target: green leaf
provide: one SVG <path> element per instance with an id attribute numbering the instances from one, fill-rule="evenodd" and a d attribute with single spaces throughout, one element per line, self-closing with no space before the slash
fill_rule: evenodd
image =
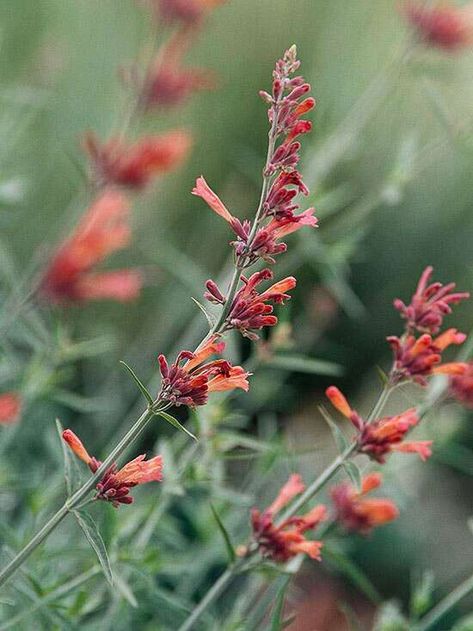
<path id="1" fill-rule="evenodd" d="M 166 412 L 162 411 L 157 411 L 156 414 L 160 416 L 169 423 L 178 429 L 185 433 L 194 440 L 196 441 L 198 440 L 195 435 L 188 430 L 176 419 L 171 415 Z"/>
<path id="2" fill-rule="evenodd" d="M 58 432 L 63 454 L 64 464 L 64 475 L 67 495 L 71 496 L 75 489 L 79 487 L 81 482 L 81 475 L 75 459 L 73 455 L 62 438 L 63 427 L 59 419 L 56 419 L 56 427 Z"/>
<path id="3" fill-rule="evenodd" d="M 410 610 L 412 615 L 416 618 L 422 617 L 433 604 L 434 586 L 434 575 L 432 571 L 425 571 L 422 575 L 420 580 L 414 587 L 410 602 Z"/>
<path id="4" fill-rule="evenodd" d="M 224 540 L 226 548 L 230 563 L 234 563 L 236 558 L 236 554 L 229 534 L 222 521 L 219 516 L 217 511 L 210 501 L 210 507 L 213 515 Z"/>
<path id="5" fill-rule="evenodd" d="M 193 297 L 191 297 L 192 301 L 197 305 L 204 315 L 211 329 L 215 324 L 216 320 L 199 301 Z"/>
<path id="6" fill-rule="evenodd" d="M 136 598 L 128 583 L 124 579 L 123 577 L 115 572 L 114 577 L 114 584 L 117 589 L 127 602 L 134 608 L 138 608 L 138 603 Z"/>
<path id="7" fill-rule="evenodd" d="M 283 618 L 283 614 L 285 599 L 287 590 L 289 586 L 291 578 L 288 578 L 284 583 L 279 591 L 277 595 L 276 602 L 273 613 L 271 621 L 271 631 L 282 631 L 287 625 L 288 627 L 289 622 Z"/>
<path id="8" fill-rule="evenodd" d="M 466 616 L 468 617 L 463 618 L 457 623 L 455 625 L 451 630 L 452 631 L 473 631 L 473 615 L 470 614 Z"/>
<path id="9" fill-rule="evenodd" d="M 109 559 L 106 548 L 97 526 L 92 517 L 85 510 L 81 509 L 82 510 L 74 510 L 73 512 L 89 543 L 95 552 L 97 556 L 105 576 L 109 583 L 113 586 L 115 586 Z"/>
<path id="10" fill-rule="evenodd" d="M 376 365 L 375 367 L 381 382 L 382 386 L 385 387 L 389 383 L 389 379 L 385 372 L 380 366 Z"/>
<path id="11" fill-rule="evenodd" d="M 344 575 L 374 603 L 379 604 L 383 599 L 371 581 L 355 563 L 349 558 L 332 547 L 326 544 L 324 548 L 324 556 L 335 565 L 336 568 Z"/>
<path id="12" fill-rule="evenodd" d="M 334 376 L 339 376 L 343 374 L 343 368 L 338 364 L 323 360 L 315 359 L 297 355 L 281 355 L 274 356 L 263 363 L 268 366 L 294 372 L 298 372 L 321 375 Z"/>
<path id="13" fill-rule="evenodd" d="M 324 419 L 327 423 L 332 433 L 335 442 L 340 453 L 342 453 L 349 447 L 349 443 L 347 439 L 336 423 L 332 418 L 326 409 L 322 406 L 318 406 L 320 412 Z"/>
<path id="14" fill-rule="evenodd" d="M 152 406 L 154 402 L 151 395 L 145 386 L 138 377 L 131 367 L 122 360 L 119 361 L 125 368 L 129 373 L 132 378 L 147 401 L 150 406 Z"/>
<path id="15" fill-rule="evenodd" d="M 362 474 L 360 468 L 352 461 L 348 461 L 343 464 L 345 470 L 358 492 L 361 492 L 362 488 Z"/>

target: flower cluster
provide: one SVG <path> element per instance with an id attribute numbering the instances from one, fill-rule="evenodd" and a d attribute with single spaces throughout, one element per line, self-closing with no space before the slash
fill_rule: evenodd
<path id="1" fill-rule="evenodd" d="M 357 452 L 365 454 L 375 461 L 384 463 L 387 455 L 393 452 L 416 453 L 425 461 L 431 454 L 431 448 L 432 441 L 425 441 L 405 442 L 404 438 L 409 431 L 418 424 L 420 419 L 415 409 L 409 409 L 398 415 L 380 418 L 369 422 L 364 419 L 354 410 L 350 406 L 347 400 L 337 387 L 331 386 L 326 390 L 326 394 L 332 404 L 345 418 L 349 419 L 357 431 L 356 441 L 357 445 Z"/>
<path id="2" fill-rule="evenodd" d="M 18 421 L 21 413 L 22 405 L 22 401 L 19 395 L 15 392 L 7 392 L 0 394 L 0 424 L 8 425 Z"/>
<path id="3" fill-rule="evenodd" d="M 410 379 L 421 385 L 427 385 L 426 377 L 436 374 L 458 375 L 464 373 L 467 367 L 463 362 L 442 363 L 442 352 L 451 345 L 458 345 L 463 343 L 466 336 L 455 329 L 448 329 L 436 337 L 431 337 L 441 330 L 444 316 L 451 313 L 451 305 L 469 297 L 468 292 L 454 292 L 455 284 L 451 283 L 444 286 L 438 282 L 429 284 L 433 269 L 430 265 L 424 271 L 409 305 L 405 305 L 399 298 L 394 301 L 395 308 L 399 310 L 406 323 L 405 332 L 401 337 L 389 336 L 387 339 L 393 350 L 394 356 L 394 362 L 391 374 L 392 383 Z M 416 332 L 420 333 L 420 337 L 416 337 Z"/>
<path id="4" fill-rule="evenodd" d="M 305 533 L 316 528 L 326 517 L 326 508 L 322 505 L 315 506 L 311 511 L 302 516 L 289 517 L 277 525 L 274 520 L 275 516 L 293 499 L 304 491 L 305 487 L 299 475 L 293 474 L 282 488 L 273 503 L 261 513 L 257 508 L 252 509 L 251 518 L 253 540 L 262 556 L 277 562 L 285 562 L 299 554 L 306 554 L 313 559 L 320 560 L 322 544 L 320 541 L 313 541 L 305 539 Z"/>
<path id="5" fill-rule="evenodd" d="M 329 490 L 335 509 L 335 520 L 346 530 L 366 535 L 370 533 L 374 528 L 392 521 L 400 515 L 396 506 L 391 500 L 383 498 L 367 498 L 365 496 L 382 484 L 382 476 L 378 473 L 370 473 L 362 479 L 360 491 L 348 482 L 344 482 Z"/>
<path id="6" fill-rule="evenodd" d="M 198 25 L 209 11 L 213 8 L 223 3 L 224 0 L 151 0 L 157 15 L 164 21 L 170 23 L 181 22 L 187 25 Z"/>
<path id="7" fill-rule="evenodd" d="M 207 404 L 208 394 L 212 392 L 232 390 L 238 388 L 248 391 L 249 387 L 248 380 L 249 374 L 240 366 L 232 366 L 227 360 L 221 359 L 206 362 L 207 359 L 213 355 L 222 353 L 225 347 L 224 342 L 217 340 L 216 336 L 212 336 L 196 352 L 184 351 L 180 352 L 175 362 L 170 367 L 164 355 L 160 355 L 158 359 L 162 379 L 161 390 L 158 396 L 158 400 L 167 401 L 177 406 L 182 405 L 193 407 Z"/>
<path id="8" fill-rule="evenodd" d="M 455 375 L 450 375 L 450 394 L 466 407 L 473 409 L 473 363 L 469 362 L 463 374 Z"/>
<path id="9" fill-rule="evenodd" d="M 131 145 L 118 138 L 113 138 L 102 144 L 93 133 L 87 134 L 84 145 L 92 163 L 95 181 L 99 185 L 115 185 L 133 189 L 141 189 L 148 185 L 153 178 L 170 170 L 176 169 L 186 156 L 189 150 L 191 143 L 190 135 L 183 131 L 171 131 L 155 136 L 146 136 Z"/>
<path id="10" fill-rule="evenodd" d="M 460 7 L 449 4 L 442 4 L 438 6 L 428 6 L 410 1 L 403 6 L 403 13 L 420 38 L 428 45 L 450 51 L 454 51 L 473 45 L 473 2 Z"/>
<path id="11" fill-rule="evenodd" d="M 138 297 L 143 281 L 141 271 L 128 269 L 109 272 L 95 272 L 93 268 L 112 253 L 127 246 L 131 238 L 131 231 L 129 223 L 130 206 L 126 197 L 116 190 L 106 189 L 94 202 L 80 221 L 72 235 L 63 242 L 48 265 L 41 282 L 41 294 L 49 300 L 58 303 L 66 303 L 72 301 L 84 301 L 96 299 L 112 299 L 120 301 L 129 301 Z"/>
<path id="12" fill-rule="evenodd" d="M 157 456 L 145 461 L 145 455 L 140 455 L 119 469 L 116 464 L 112 464 L 105 472 L 103 476 L 96 486 L 97 491 L 95 499 L 111 502 L 116 509 L 120 504 L 131 504 L 134 500 L 129 493 L 130 489 L 138 485 L 153 481 L 162 481 L 162 456 Z M 90 456 L 80 439 L 68 428 L 62 434 L 63 439 L 76 456 L 88 465 L 91 471 L 95 473 L 102 463 L 94 457 Z"/>

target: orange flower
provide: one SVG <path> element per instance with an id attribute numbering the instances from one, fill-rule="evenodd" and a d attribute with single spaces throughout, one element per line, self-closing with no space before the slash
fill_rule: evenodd
<path id="1" fill-rule="evenodd" d="M 107 184 L 115 184 L 135 189 L 140 189 L 146 186 L 155 177 L 167 171 L 174 169 L 183 161 L 189 150 L 191 142 L 190 134 L 180 130 L 168 132 L 158 136 L 147 136 L 128 146 L 119 139 L 112 139 L 102 145 L 95 135 L 91 133 L 86 136 L 85 147 L 96 172 L 96 177 L 99 182 Z"/>
<path id="2" fill-rule="evenodd" d="M 232 225 L 236 218 L 230 213 L 224 204 L 213 190 L 212 190 L 202 175 L 196 181 L 195 187 L 192 190 L 192 194 L 202 198 L 207 203 L 210 208 L 229 223 Z"/>
<path id="3" fill-rule="evenodd" d="M 7 392 L 0 395 L 0 424 L 6 424 L 4 425 L 12 424 L 18 421 L 21 413 L 22 402 L 18 394 L 14 392 Z"/>
<path id="4" fill-rule="evenodd" d="M 367 534 L 374 528 L 394 520 L 400 515 L 396 506 L 391 500 L 378 498 L 374 499 L 368 499 L 364 496 L 380 486 L 382 481 L 382 476 L 376 472 L 363 477 L 361 493 L 355 487 L 346 482 L 332 488 L 330 492 L 336 511 L 336 520 L 347 530 Z"/>
<path id="5" fill-rule="evenodd" d="M 128 301 L 136 298 L 142 285 L 142 274 L 136 270 L 120 270 L 112 272 L 95 273 L 90 270 L 112 253 L 125 247 L 129 244 L 131 237 L 129 222 L 130 207 L 127 198 L 120 192 L 107 189 L 91 206 L 79 223 L 73 234 L 62 244 L 52 259 L 43 277 L 41 287 L 42 294 L 54 302 L 81 301 L 102 298 L 109 298 L 121 301 Z"/>
<path id="6" fill-rule="evenodd" d="M 305 533 L 317 527 L 326 517 L 326 508 L 322 505 L 317 506 L 303 516 L 297 516 L 286 519 L 277 526 L 274 522 L 274 516 L 293 499 L 304 491 L 305 487 L 299 475 L 293 474 L 282 488 L 275 500 L 262 514 L 258 509 L 254 508 L 251 514 L 251 520 L 253 532 L 253 537 L 262 555 L 277 562 L 285 562 L 299 554 L 306 554 L 316 560 L 320 560 L 322 544 L 320 541 L 310 541 L 305 538 Z"/>
<path id="7" fill-rule="evenodd" d="M 473 3 L 461 7 L 448 4 L 430 7 L 409 2 L 403 8 L 403 13 L 422 39 L 429 45 L 451 51 L 470 46 L 473 42 Z"/>
<path id="8" fill-rule="evenodd" d="M 162 481 L 162 456 L 157 456 L 146 461 L 146 455 L 140 455 L 133 460 L 124 465 L 121 469 L 117 468 L 116 464 L 112 464 L 105 472 L 102 478 L 96 486 L 97 492 L 95 499 L 111 502 L 113 506 L 117 507 L 121 504 L 130 504 L 134 501 L 129 492 L 132 487 L 152 481 Z M 80 439 L 72 431 L 68 429 L 63 432 L 62 437 L 76 456 L 88 465 L 91 471 L 95 473 L 102 463 L 94 457 L 90 456 Z"/>
<path id="9" fill-rule="evenodd" d="M 337 410 L 341 412 L 343 416 L 350 420 L 358 432 L 356 439 L 358 452 L 364 453 L 377 462 L 384 463 L 387 455 L 394 451 L 418 454 L 425 461 L 431 454 L 432 441 L 403 442 L 404 437 L 420 420 L 414 408 L 409 409 L 399 415 L 377 419 L 371 422 L 367 422 L 355 411 L 351 408 L 343 394 L 334 385 L 326 389 L 326 395 Z"/>
<path id="10" fill-rule="evenodd" d="M 169 365 L 164 355 L 160 355 L 158 358 L 162 380 L 161 391 L 157 397 L 171 402 L 175 405 L 186 405 L 192 407 L 206 404 L 209 392 L 226 391 L 238 388 L 248 391 L 249 387 L 248 380 L 249 373 L 239 366 L 232 366 L 227 360 L 219 359 L 204 363 L 211 355 L 220 354 L 225 348 L 224 342 L 218 340 L 216 336 L 212 336 L 202 347 L 194 353 L 187 351 L 181 351 L 173 365 Z"/>
<path id="11" fill-rule="evenodd" d="M 450 393 L 462 404 L 469 408 L 473 408 L 473 363 L 467 363 L 467 369 L 463 374 L 450 376 Z"/>

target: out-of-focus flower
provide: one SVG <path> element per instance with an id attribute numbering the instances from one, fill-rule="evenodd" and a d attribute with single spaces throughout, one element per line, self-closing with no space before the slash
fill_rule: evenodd
<path id="1" fill-rule="evenodd" d="M 139 103 L 146 112 L 158 108 L 166 108 L 173 107 L 183 104 L 191 94 L 197 91 L 213 88 L 215 83 L 209 71 L 204 69 L 184 66 L 183 59 L 190 42 L 190 32 L 182 31 L 176 34 L 164 47 L 149 70 L 140 89 Z"/>
<path id="2" fill-rule="evenodd" d="M 320 541 L 310 541 L 305 538 L 305 533 L 317 527 L 326 517 L 326 507 L 320 504 L 303 516 L 290 517 L 277 525 L 274 521 L 276 514 L 298 495 L 304 491 L 305 487 L 299 475 L 293 474 L 282 488 L 276 499 L 267 509 L 262 512 L 255 508 L 251 511 L 251 519 L 253 538 L 258 547 L 259 552 L 265 557 L 277 562 L 285 562 L 299 554 L 306 554 L 313 559 L 320 560 L 322 544 Z"/>
<path id="3" fill-rule="evenodd" d="M 14 392 L 6 392 L 0 395 L 0 424 L 6 424 L 4 425 L 12 424 L 18 421 L 21 413 L 22 403 L 20 396 Z"/>
<path id="4" fill-rule="evenodd" d="M 219 359 L 204 363 L 210 356 L 222 353 L 226 345 L 213 336 L 196 352 L 182 351 L 170 367 L 164 355 L 160 355 L 158 359 L 162 378 L 162 383 L 159 398 L 170 402 L 177 406 L 184 405 L 192 407 L 206 404 L 209 392 L 226 391 L 238 388 L 248 391 L 249 387 L 248 380 L 249 374 L 240 366 L 232 366 L 227 360 Z"/>
<path id="5" fill-rule="evenodd" d="M 140 455 L 119 469 L 116 464 L 112 464 L 105 472 L 102 478 L 96 486 L 97 492 L 95 499 L 111 502 L 113 506 L 117 507 L 121 504 L 131 504 L 134 500 L 129 493 L 130 489 L 138 485 L 153 481 L 162 481 L 162 456 L 157 456 L 145 461 L 146 455 Z M 71 430 L 67 429 L 62 434 L 63 438 L 75 455 L 87 464 L 94 474 L 101 465 L 101 462 L 90 455 L 78 437 Z"/>
<path id="6" fill-rule="evenodd" d="M 99 184 L 123 186 L 134 189 L 140 189 L 148 185 L 153 178 L 177 167 L 187 155 L 191 144 L 191 136 L 180 129 L 155 136 L 147 136 L 132 144 L 126 145 L 121 139 L 112 139 L 104 143 L 100 142 L 94 134 L 88 134 L 85 139 L 85 148 L 92 162 L 95 173 L 95 178 Z"/>
<path id="7" fill-rule="evenodd" d="M 364 477 L 362 481 L 361 492 L 347 482 L 339 484 L 331 489 L 330 494 L 334 504 L 336 520 L 348 531 L 354 531 L 365 535 L 370 533 L 374 528 L 394 520 L 400 515 L 396 506 L 391 500 L 383 498 L 366 498 L 367 494 L 381 485 L 382 477 L 379 473 L 371 473 Z"/>
<path id="8" fill-rule="evenodd" d="M 443 374 L 456 375 L 463 374 L 468 366 L 463 362 L 452 362 L 441 364 L 443 350 L 452 344 L 457 345 L 462 344 L 466 338 L 465 334 L 459 332 L 455 329 L 449 329 L 434 339 L 428 334 L 421 335 L 418 339 L 411 335 L 405 335 L 400 338 L 391 335 L 387 339 L 394 352 L 394 363 L 390 379 L 395 383 L 410 379 L 423 386 L 427 385 L 426 377 L 436 374 Z"/>
<path id="9" fill-rule="evenodd" d="M 158 15 L 164 20 L 168 22 L 173 22 L 178 21 L 190 25 L 199 23 L 205 15 L 213 9 L 222 4 L 226 0 L 151 0 Z"/>
<path id="10" fill-rule="evenodd" d="M 469 362 L 464 373 L 460 375 L 450 375 L 450 394 L 454 396 L 457 400 L 465 406 L 473 409 L 473 363 Z"/>
<path id="11" fill-rule="evenodd" d="M 473 2 L 461 7 L 450 4 L 430 7 L 409 1 L 402 9 L 404 14 L 409 22 L 416 30 L 421 39 L 426 43 L 434 47 L 438 47 L 450 51 L 454 51 L 473 45 Z"/>
<path id="12" fill-rule="evenodd" d="M 100 273 L 92 272 L 93 268 L 112 253 L 125 247 L 129 244 L 131 237 L 129 222 L 130 205 L 127 199 L 122 193 L 107 188 L 100 197 L 94 202 L 81 220 L 73 233 L 60 247 L 49 263 L 41 283 L 41 293 L 50 300 L 60 303 L 71 301 L 84 301 L 94 299 L 108 298 L 124 302 L 132 300 L 138 297 L 143 282 L 142 275 L 138 270 L 122 270 Z"/>
<path id="13" fill-rule="evenodd" d="M 254 340 L 259 338 L 253 331 L 261 329 L 266 326 L 275 326 L 278 322 L 277 318 L 273 313 L 273 307 L 270 303 L 281 304 L 286 300 L 290 299 L 288 292 L 296 286 L 296 278 L 288 277 L 275 283 L 261 294 L 256 289 L 260 283 L 272 279 L 272 273 L 268 268 L 253 274 L 248 278 L 241 276 L 244 285 L 237 292 L 229 308 L 228 315 L 226 319 L 225 330 L 238 329 L 244 336 Z"/>
<path id="14" fill-rule="evenodd" d="M 399 299 L 394 300 L 394 307 L 401 312 L 403 318 L 406 320 L 406 325 L 409 331 L 416 329 L 423 333 L 437 334 L 442 326 L 444 316 L 453 312 L 450 305 L 459 303 L 462 300 L 469 298 L 469 293 L 465 292 L 453 292 L 456 286 L 453 282 L 443 285 L 439 282 L 429 283 L 434 269 L 429 265 L 423 272 L 421 276 L 415 292 L 411 299 L 410 304 L 406 306 L 404 302 Z"/>
<path id="15" fill-rule="evenodd" d="M 365 454 L 377 462 L 384 463 L 388 454 L 394 451 L 409 453 L 417 453 L 423 461 L 431 455 L 431 448 L 432 441 L 422 441 L 404 442 L 405 435 L 420 422 L 419 416 L 414 408 L 407 410 L 400 415 L 385 417 L 369 422 L 363 419 L 356 411 L 352 409 L 347 400 L 337 387 L 331 386 L 326 390 L 326 394 L 334 407 L 345 417 L 350 420 L 357 430 L 356 442 L 358 452 Z"/>

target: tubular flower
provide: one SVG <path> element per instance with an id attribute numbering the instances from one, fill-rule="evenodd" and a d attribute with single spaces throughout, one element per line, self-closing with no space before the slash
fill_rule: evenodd
<path id="1" fill-rule="evenodd" d="M 145 78 L 143 87 L 141 88 L 140 103 L 144 110 L 148 111 L 158 108 L 167 108 L 180 105 L 188 99 L 190 95 L 196 91 L 214 88 L 214 84 L 209 71 L 198 68 L 185 67 L 182 62 L 190 42 L 190 33 L 186 31 L 180 31 L 165 46 L 152 65 Z"/>
<path id="2" fill-rule="evenodd" d="M 0 424 L 6 424 L 4 425 L 12 424 L 18 421 L 21 413 L 22 403 L 20 396 L 14 392 L 7 392 L 0 395 Z"/>
<path id="3" fill-rule="evenodd" d="M 406 306 L 399 298 L 394 301 L 394 306 L 401 314 L 406 321 L 406 325 L 409 331 L 415 329 L 423 333 L 437 334 L 442 326 L 444 316 L 452 312 L 450 304 L 456 304 L 465 299 L 469 298 L 469 293 L 465 292 L 454 292 L 455 286 L 453 282 L 443 285 L 439 282 L 429 283 L 433 270 L 432 266 L 428 266 L 421 275 L 416 291 L 412 297 L 410 304 Z"/>
<path id="4" fill-rule="evenodd" d="M 370 533 L 374 528 L 394 520 L 400 515 L 396 506 L 391 500 L 382 498 L 365 498 L 367 494 L 381 485 L 382 477 L 379 473 L 371 473 L 363 478 L 361 493 L 352 485 L 346 482 L 332 488 L 330 493 L 335 509 L 336 519 L 346 530 L 357 532 L 365 535 Z"/>
<path id="5" fill-rule="evenodd" d="M 213 335 L 196 354 L 189 351 L 182 351 L 170 367 L 164 355 L 160 355 L 158 359 L 162 378 L 161 390 L 159 397 L 172 403 L 177 406 L 182 405 L 193 407 L 206 404 L 209 392 L 226 391 L 238 388 L 248 391 L 249 387 L 248 380 L 249 373 L 239 366 L 232 366 L 227 360 L 219 359 L 204 363 L 210 356 L 221 353 L 225 347 L 224 342 L 219 342 Z"/>
<path id="6" fill-rule="evenodd" d="M 296 286 L 296 281 L 295 277 L 289 277 L 277 282 L 262 293 L 258 293 L 256 288 L 260 283 L 273 278 L 272 272 L 267 268 L 251 275 L 249 279 L 242 275 L 243 285 L 236 294 L 230 306 L 226 321 L 225 330 L 238 329 L 244 336 L 254 340 L 259 338 L 253 331 L 261 329 L 265 326 L 273 326 L 277 324 L 277 318 L 273 313 L 273 306 L 267 303 L 283 304 L 284 301 L 290 299 L 288 292 Z"/>
<path id="7" fill-rule="evenodd" d="M 409 453 L 416 453 L 425 461 L 431 454 L 431 441 L 404 442 L 404 437 L 420 420 L 415 409 L 409 409 L 399 415 L 377 419 L 372 422 L 365 421 L 356 411 L 352 410 L 345 397 L 334 385 L 325 390 L 327 396 L 336 409 L 344 416 L 351 421 L 357 431 L 356 443 L 358 452 L 365 454 L 377 462 L 384 463 L 387 455 L 394 451 Z"/>
<path id="8" fill-rule="evenodd" d="M 73 234 L 62 244 L 52 259 L 42 279 L 41 291 L 47 298 L 55 302 L 82 301 L 93 299 L 108 298 L 120 301 L 129 301 L 138 297 L 142 284 L 142 274 L 136 270 L 120 270 L 111 272 L 95 273 L 90 270 L 112 253 L 127 246 L 131 238 L 129 219 L 130 207 L 125 195 L 107 188 L 104 193 L 94 202 L 79 223 Z"/>
<path id="9" fill-rule="evenodd" d="M 223 4 L 224 0 L 153 0 L 157 13 L 167 22 L 171 23 L 177 21 L 190 25 L 199 23 L 208 12 L 219 5 Z"/>
<path id="10" fill-rule="evenodd" d="M 258 547 L 259 552 L 265 557 L 277 562 L 285 562 L 299 554 L 307 554 L 311 559 L 320 560 L 322 544 L 320 541 L 310 541 L 305 538 L 305 533 L 316 528 L 326 517 L 326 508 L 322 505 L 317 506 L 303 516 L 290 517 L 277 525 L 273 522 L 275 515 L 293 499 L 304 491 L 305 487 L 299 475 L 293 474 L 282 488 L 276 499 L 262 514 L 258 509 L 254 508 L 251 513 L 251 521 L 254 540 Z"/>
<path id="11" fill-rule="evenodd" d="M 394 383 L 410 379 L 423 386 L 427 385 L 426 377 L 436 374 L 447 374 L 454 375 L 463 374 L 467 368 L 467 364 L 460 362 L 440 363 L 442 359 L 442 351 L 452 344 L 458 345 L 463 343 L 466 338 L 465 334 L 459 332 L 455 329 L 449 329 L 434 339 L 428 334 L 421 335 L 418 339 L 411 335 L 405 335 L 400 338 L 393 336 L 386 338 L 394 352 L 394 364 L 391 374 L 391 378 Z"/>
<path id="12" fill-rule="evenodd" d="M 105 472 L 102 478 L 96 486 L 97 492 L 95 500 L 109 501 L 116 508 L 121 504 L 129 504 L 133 503 L 133 498 L 129 493 L 130 489 L 138 485 L 153 481 L 162 481 L 162 456 L 157 456 L 145 461 L 146 455 L 140 455 L 133 460 L 129 462 L 120 469 L 113 463 Z M 91 457 L 80 440 L 70 429 L 63 431 L 63 438 L 75 455 L 87 464 L 92 472 L 96 472 L 102 463 L 95 458 Z"/>
<path id="13" fill-rule="evenodd" d="M 450 376 L 450 385 L 449 383 L 450 394 L 454 397 L 461 403 L 468 408 L 473 408 L 473 363 L 468 363 L 464 374 Z"/>
<path id="14" fill-rule="evenodd" d="M 182 130 L 168 132 L 158 136 L 147 136 L 128 146 L 119 139 L 112 139 L 105 143 L 101 143 L 92 132 L 86 136 L 84 145 L 93 165 L 97 182 L 107 184 L 113 184 L 134 189 L 141 189 L 148 185 L 153 178 L 175 168 L 182 162 L 189 150 L 191 142 L 190 135 Z"/>
<path id="15" fill-rule="evenodd" d="M 461 7 L 448 4 L 431 7 L 410 2 L 403 7 L 403 12 L 409 22 L 416 30 L 421 39 L 431 46 L 440 48 L 449 51 L 455 51 L 470 46 L 473 42 L 473 2 Z"/>
<path id="16" fill-rule="evenodd" d="M 308 195 L 309 191 L 296 168 L 299 161 L 300 142 L 294 139 L 311 130 L 311 122 L 300 119 L 315 106 L 315 99 L 306 96 L 311 87 L 301 76 L 291 77 L 299 67 L 300 63 L 296 58 L 296 49 L 292 46 L 277 63 L 273 75 L 272 95 L 263 91 L 259 93 L 269 106 L 268 116 L 271 124 L 270 138 L 272 147 L 264 171 L 267 184 L 258 212 L 258 230 L 255 229 L 251 222 L 234 217 L 219 198 L 210 188 L 202 176 L 198 179 L 192 193 L 203 198 L 212 209 L 230 224 L 237 237 L 233 244 L 240 267 L 248 267 L 261 258 L 267 263 L 273 264 L 275 255 L 286 251 L 287 245 L 279 240 L 304 226 L 316 227 L 318 222 L 314 214 L 314 207 L 298 214 L 299 206 L 296 202 L 296 198 L 299 194 Z"/>

